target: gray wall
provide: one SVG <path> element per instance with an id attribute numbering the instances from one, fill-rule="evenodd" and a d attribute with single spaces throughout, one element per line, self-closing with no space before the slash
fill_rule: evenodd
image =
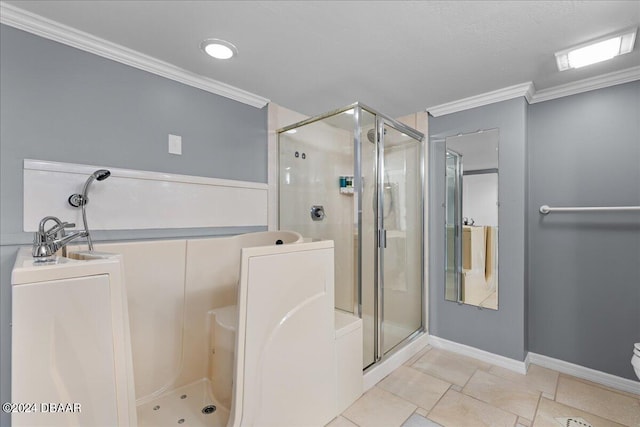
<path id="1" fill-rule="evenodd" d="M 31 243 L 32 235 L 22 232 L 22 161 L 27 158 L 260 182 L 267 182 L 267 111 L 249 106 L 2 25 L 0 29 L 0 169 L 0 402 L 10 401 L 10 333 L 11 303 L 10 274 L 18 245 Z M 92 233 L 97 240 L 165 238 L 207 235 L 234 234 L 252 229 L 211 229 L 120 231 Z M 170 132 L 183 137 L 183 156 L 167 154 L 167 136 Z M 0 414 L 0 425 L 9 425 L 9 416 Z"/>
<path id="2" fill-rule="evenodd" d="M 543 204 L 554 206 L 597 206 L 640 205 L 640 81 L 630 83 L 536 104 L 529 106 L 528 154 L 529 160 L 529 312 L 529 350 L 534 352 L 631 379 L 636 379 L 630 364 L 633 342 L 640 342 L 640 213 L 585 213 L 540 215 L 537 210 Z"/>
<path id="3" fill-rule="evenodd" d="M 640 81 L 630 83 L 527 106 L 524 100 L 513 100 L 430 119 L 430 202 L 433 207 L 430 223 L 430 331 L 433 335 L 520 360 L 530 351 L 629 379 L 636 379 L 630 361 L 634 342 L 640 342 L 640 215 L 636 213 L 560 214 L 540 215 L 537 209 L 544 204 L 555 206 L 597 206 L 640 205 Z M 499 220 L 500 224 L 499 310 L 495 312 L 444 301 L 444 267 L 444 245 L 444 136 L 490 128 L 500 128 Z"/>
<path id="4" fill-rule="evenodd" d="M 430 119 L 429 124 L 430 144 L 430 220 L 430 264 L 429 279 L 430 293 L 429 328 L 432 335 L 518 360 L 524 360 L 526 349 L 526 319 L 525 315 L 526 283 L 525 259 L 526 239 L 525 215 L 526 195 L 526 100 L 520 98 Z M 444 300 L 445 235 L 444 231 L 445 147 L 444 138 L 456 134 L 499 128 L 499 310 L 480 309 L 474 306 L 462 305 Z"/>

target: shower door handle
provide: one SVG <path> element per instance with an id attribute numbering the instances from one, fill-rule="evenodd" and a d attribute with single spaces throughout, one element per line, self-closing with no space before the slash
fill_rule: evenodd
<path id="1" fill-rule="evenodd" d="M 385 248 L 386 250 L 387 244 L 387 240 L 386 229 L 380 229 L 382 230 L 378 230 L 378 247 Z"/>

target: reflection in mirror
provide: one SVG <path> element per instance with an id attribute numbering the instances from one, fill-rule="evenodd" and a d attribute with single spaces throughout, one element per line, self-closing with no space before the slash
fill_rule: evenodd
<path id="1" fill-rule="evenodd" d="M 446 137 L 446 188 L 445 197 L 446 269 L 445 298 L 451 301 L 494 309 L 498 309 L 498 154 L 499 132 L 496 128 L 469 134 Z"/>

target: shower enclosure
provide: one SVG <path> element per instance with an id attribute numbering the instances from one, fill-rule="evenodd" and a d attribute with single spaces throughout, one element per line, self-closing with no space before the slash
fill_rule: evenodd
<path id="1" fill-rule="evenodd" d="M 360 103 L 356 103 L 341 109 L 288 126 L 278 131 L 279 187 L 279 229 L 292 230 L 312 239 L 330 239 L 335 241 L 335 309 L 354 313 L 363 319 L 364 334 L 363 351 L 363 368 L 368 368 L 424 331 L 423 211 L 424 135 L 419 132 Z"/>

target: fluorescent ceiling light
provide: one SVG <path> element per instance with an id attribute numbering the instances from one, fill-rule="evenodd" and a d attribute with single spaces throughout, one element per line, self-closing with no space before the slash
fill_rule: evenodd
<path id="1" fill-rule="evenodd" d="M 237 55 L 238 52 L 236 47 L 231 43 L 227 41 L 219 39 L 207 39 L 202 42 L 200 47 L 204 52 L 213 57 L 217 59 L 229 59 Z"/>
<path id="2" fill-rule="evenodd" d="M 297 130 L 295 129 L 291 129 L 285 132 L 285 133 L 289 134 L 293 134 L 297 133 Z"/>
<path id="3" fill-rule="evenodd" d="M 578 68 L 614 58 L 613 57 L 628 53 L 633 50 L 636 36 L 637 28 L 634 28 L 586 43 L 555 53 L 558 69 L 562 71 L 574 68 Z"/>

